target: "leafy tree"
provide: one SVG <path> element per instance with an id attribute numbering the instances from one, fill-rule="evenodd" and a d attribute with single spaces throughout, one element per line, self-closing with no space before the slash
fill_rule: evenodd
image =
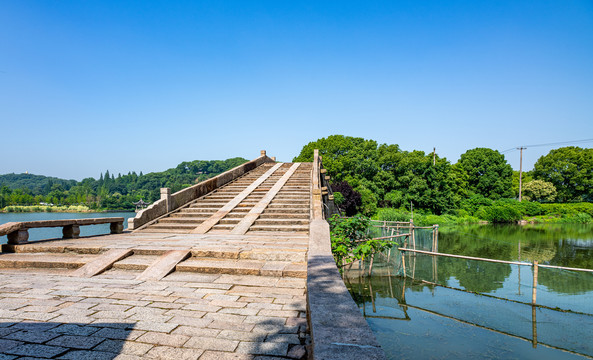
<path id="1" fill-rule="evenodd" d="M 547 155 L 540 157 L 533 167 L 534 178 L 552 183 L 557 188 L 557 200 L 562 202 L 573 201 L 593 201 L 593 149 L 586 149 L 570 146 L 572 147 L 564 147 L 550 151 Z"/>
<path id="2" fill-rule="evenodd" d="M 339 193 L 342 198 L 340 205 L 336 201 L 336 204 L 343 213 L 347 216 L 352 216 L 357 213 L 358 209 L 362 204 L 362 198 L 360 193 L 356 191 L 345 180 L 331 185 L 332 190 L 335 194 Z"/>
<path id="3" fill-rule="evenodd" d="M 512 168 L 507 162 L 502 154 L 495 150 L 484 148 L 475 148 L 466 152 L 461 155 L 459 162 L 455 165 L 461 173 L 466 174 L 466 184 L 469 194 L 479 194 L 494 200 L 512 196 Z"/>
<path id="4" fill-rule="evenodd" d="M 417 207 L 427 209 L 436 213 L 442 213 L 454 207 L 458 203 L 460 198 L 457 194 L 457 183 L 451 172 L 451 165 L 446 159 L 437 157 L 435 165 L 432 154 L 428 155 L 421 151 L 401 151 L 398 145 L 383 144 L 378 146 L 376 141 L 338 135 L 333 135 L 310 143 L 304 146 L 300 154 L 294 161 L 312 161 L 313 150 L 317 148 L 322 156 L 323 165 L 337 182 L 346 181 L 363 195 L 361 211 L 367 215 L 371 215 L 379 205 L 399 206 L 413 202 Z"/>
<path id="5" fill-rule="evenodd" d="M 513 191 L 513 196 L 516 198 L 520 197 L 519 196 L 519 171 L 513 171 L 513 183 L 512 187 Z M 522 188 L 523 194 L 524 196 L 525 185 L 533 180 L 533 173 L 530 171 L 524 171 L 522 174 Z"/>
<path id="6" fill-rule="evenodd" d="M 364 177 L 370 180 L 379 170 L 376 160 L 377 152 L 377 141 L 340 135 L 332 135 L 325 138 L 319 139 L 304 146 L 299 155 L 292 160 L 295 162 L 312 162 L 314 149 L 319 149 L 319 153 L 322 157 L 322 161 L 324 166 L 332 176 L 335 181 L 341 181 L 345 180 L 352 184 L 352 179 Z"/>
<path id="7" fill-rule="evenodd" d="M 523 188 L 523 198 L 528 201 L 549 202 L 554 201 L 557 195 L 557 191 L 555 187 L 552 183 L 540 180 L 534 180 L 525 184 Z"/>

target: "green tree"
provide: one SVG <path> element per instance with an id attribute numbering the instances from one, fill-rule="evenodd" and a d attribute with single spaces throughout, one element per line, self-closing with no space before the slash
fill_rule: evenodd
<path id="1" fill-rule="evenodd" d="M 528 201 L 549 202 L 553 202 L 557 195 L 557 191 L 555 187 L 552 183 L 541 180 L 532 180 L 524 185 L 523 190 L 523 198 Z"/>
<path id="2" fill-rule="evenodd" d="M 560 202 L 575 201 L 593 201 L 593 149 L 585 149 L 578 147 L 565 147 L 553 150 L 546 155 L 539 158 L 533 167 L 534 178 L 552 183 L 556 188 L 558 193 L 557 198 Z"/>
<path id="3" fill-rule="evenodd" d="M 379 170 L 377 163 L 377 142 L 373 140 L 369 140 L 341 135 L 332 135 L 325 138 L 319 139 L 304 146 L 299 155 L 292 160 L 295 162 L 313 162 L 313 149 L 319 149 L 319 153 L 322 157 L 322 161 L 324 166 L 332 176 L 334 181 L 341 181 L 345 180 L 355 187 L 359 185 L 351 180 L 363 178 L 371 180 Z"/>
<path id="4" fill-rule="evenodd" d="M 466 183 L 465 185 L 468 190 L 469 195 L 475 194 L 479 194 L 494 200 L 513 196 L 512 187 L 512 176 L 513 172 L 512 168 L 505 159 L 504 155 L 500 154 L 498 151 L 486 148 L 476 148 L 463 153 L 455 166 L 459 171 L 465 175 Z"/>

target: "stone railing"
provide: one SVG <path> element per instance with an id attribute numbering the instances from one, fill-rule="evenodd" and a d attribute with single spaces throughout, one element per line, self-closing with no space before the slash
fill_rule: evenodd
<path id="1" fill-rule="evenodd" d="M 310 224 L 307 275 L 307 308 L 308 320 L 312 343 L 310 359 L 385 359 L 385 355 L 368 325 L 344 284 L 336 265 L 331 249 L 330 229 L 328 223 L 324 218 L 324 211 L 322 183 L 321 158 L 316 149 L 314 153 L 312 180 L 312 220 Z"/>
<path id="2" fill-rule="evenodd" d="M 17 245 L 27 243 L 29 237 L 28 230 L 33 228 L 56 227 L 62 227 L 63 239 L 80 237 L 80 226 L 103 224 L 109 223 L 111 234 L 123 233 L 123 227 L 124 217 L 111 217 L 109 218 L 66 219 L 54 220 L 26 221 L 27 222 L 12 222 L 0 225 L 0 236 L 7 235 L 9 245 Z"/>
<path id="3" fill-rule="evenodd" d="M 274 158 L 267 157 L 265 150 L 261 150 L 261 156 L 253 160 L 238 166 L 214 177 L 172 194 L 169 188 L 161 188 L 161 199 L 155 202 L 145 209 L 138 212 L 134 218 L 128 219 L 128 230 L 136 230 L 145 225 L 201 197 L 234 180 L 266 162 L 275 162 Z"/>

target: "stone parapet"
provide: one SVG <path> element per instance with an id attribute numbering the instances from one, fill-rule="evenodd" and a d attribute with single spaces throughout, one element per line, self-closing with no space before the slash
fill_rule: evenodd
<path id="1" fill-rule="evenodd" d="M 385 355 L 369 326 L 356 305 L 342 280 L 331 251 L 329 224 L 323 218 L 311 221 L 307 270 L 307 311 L 312 343 L 310 358 L 316 360 L 325 359 L 355 360 L 386 359 Z"/>
<path id="2" fill-rule="evenodd" d="M 311 211 L 312 215 L 309 232 L 309 243 L 307 267 L 307 312 L 312 344 L 311 351 L 308 358 L 318 360 L 322 359 L 359 360 L 386 359 L 385 353 L 381 348 L 369 326 L 349 293 L 337 268 L 331 249 L 330 229 L 328 222 L 324 219 L 323 202 L 320 183 L 321 170 L 321 158 L 315 149 L 313 162 Z"/>
<path id="3" fill-rule="evenodd" d="M 262 150 L 262 156 L 238 166 L 214 177 L 187 188 L 181 190 L 171 195 L 165 191 L 161 190 L 161 199 L 151 205 L 147 208 L 137 213 L 136 217 L 128 219 L 128 230 L 136 230 L 154 220 L 191 202 L 234 180 L 248 172 L 265 163 L 274 161 L 270 158 Z"/>

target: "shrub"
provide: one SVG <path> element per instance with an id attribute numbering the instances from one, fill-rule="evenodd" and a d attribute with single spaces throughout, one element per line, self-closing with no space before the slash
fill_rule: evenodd
<path id="1" fill-rule="evenodd" d="M 511 205 L 495 205 L 487 207 L 485 206 L 479 208 L 475 215 L 479 218 L 486 220 L 493 223 L 507 223 L 516 222 L 521 219 L 521 214 L 519 210 L 515 207 Z"/>
<path id="2" fill-rule="evenodd" d="M 349 218 L 342 218 L 335 215 L 329 219 L 331 233 L 331 240 L 332 252 L 337 264 L 341 265 L 345 259 L 363 259 L 377 252 L 384 251 L 395 244 L 388 240 L 371 239 L 367 231 L 370 226 L 370 219 L 362 216 L 356 216 Z"/>
<path id="3" fill-rule="evenodd" d="M 564 217 L 559 221 L 562 223 L 582 224 L 586 224 L 593 223 L 593 217 L 590 215 L 586 213 L 579 212 L 579 213 L 570 216 Z"/>
<path id="4" fill-rule="evenodd" d="M 344 212 L 346 216 L 352 216 L 357 213 L 358 209 L 362 204 L 361 194 L 357 192 L 350 186 L 348 182 L 342 181 L 331 185 L 333 193 L 339 192 L 343 197 L 342 204 L 339 205 L 340 210 Z"/>
<path id="5" fill-rule="evenodd" d="M 474 195 L 468 199 L 461 201 L 461 209 L 466 210 L 470 215 L 475 215 L 476 211 L 478 211 L 480 207 L 487 206 L 491 206 L 494 201 L 481 195 L 477 194 L 478 195 Z"/>
<path id="6" fill-rule="evenodd" d="M 404 222 L 410 220 L 410 213 L 402 210 L 391 208 L 383 208 L 378 210 L 376 217 L 377 220 L 386 221 L 397 221 Z"/>

